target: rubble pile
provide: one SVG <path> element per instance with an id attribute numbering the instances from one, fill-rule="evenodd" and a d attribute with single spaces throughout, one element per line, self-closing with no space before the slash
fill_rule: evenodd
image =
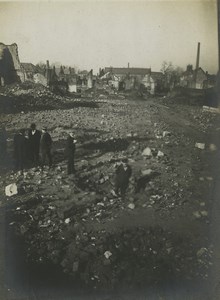
<path id="1" fill-rule="evenodd" d="M 212 127 L 215 122 L 218 118 L 218 115 L 214 113 L 211 112 L 213 111 L 207 111 L 203 109 L 202 114 L 199 114 L 201 115 L 195 117 L 196 121 L 197 119 L 200 125 L 203 129 L 204 133 L 205 132 L 210 129 L 212 129 Z"/>
<path id="2" fill-rule="evenodd" d="M 76 98 L 72 96 L 68 95 L 63 96 L 55 94 L 48 88 L 40 84 L 35 84 L 31 82 L 23 82 L 25 83 L 9 85 L 0 88 L 0 112 L 5 113 L 22 112 L 26 112 L 39 110 L 54 109 L 59 109 L 77 107 L 81 106 L 90 107 L 97 107 L 97 104 L 93 101 L 84 99 Z"/>
<path id="3" fill-rule="evenodd" d="M 71 109 L 36 111 L 18 115 L 6 126 L 12 131 L 15 126 L 21 127 L 34 121 L 40 127 L 46 124 L 53 140 L 55 166 L 51 169 L 45 168 L 42 172 L 39 168 L 27 169 L 22 176 L 17 173 L 10 173 L 0 178 L 3 187 L 16 184 L 16 193 L 6 195 L 5 204 L 8 208 L 9 228 L 25 241 L 26 257 L 29 262 L 40 264 L 53 263 L 62 267 L 63 271 L 73 278 L 95 288 L 114 288 L 120 285 L 131 286 L 143 286 L 147 283 L 157 283 L 161 280 L 177 278 L 207 278 L 212 256 L 212 249 L 202 232 L 193 232 L 193 225 L 209 221 L 209 204 L 206 196 L 212 182 L 209 170 L 205 169 L 201 175 L 201 158 L 205 151 L 214 152 L 214 147 L 195 147 L 195 145 L 206 145 L 204 138 L 204 131 L 209 129 L 206 116 L 200 117 L 201 109 L 184 107 L 179 108 L 165 105 L 162 100 L 145 102 L 141 101 L 112 100 L 108 99 L 97 107 L 76 107 Z M 124 200 L 114 193 L 115 166 L 122 158 L 126 158 L 133 171 Z M 74 131 L 77 140 L 76 151 L 76 174 L 68 176 L 63 151 L 65 137 L 69 131 Z M 179 222 L 190 224 L 190 229 L 177 229 Z"/>
<path id="4" fill-rule="evenodd" d="M 1 95 L 10 96 L 26 96 L 26 100 L 28 101 L 29 99 L 28 97 L 38 98 L 39 99 L 46 96 L 50 98 L 55 96 L 49 89 L 40 84 L 35 84 L 31 82 L 24 82 L 24 83 L 9 85 L 7 85 L 3 87 L 1 87 Z"/>
<path id="5" fill-rule="evenodd" d="M 39 84 L 35 84 L 26 82 L 27 83 L 8 85 L 10 86 L 1 87 L 0 92 L 1 112 L 5 113 L 24 112 L 37 109 L 48 108 L 52 108 L 58 105 L 62 98 L 53 94 L 50 90 Z M 4 107 L 9 105 L 10 109 L 6 110 L 5 111 Z"/>
<path id="6" fill-rule="evenodd" d="M 130 286 L 143 286 L 147 283 L 154 283 L 164 280 L 164 274 L 169 279 L 186 277 L 190 279 L 196 276 L 206 278 L 207 269 L 210 265 L 211 253 L 210 249 L 202 250 L 197 248 L 197 240 L 192 241 L 188 236 L 180 236 L 174 232 L 168 231 L 159 226 L 136 227 L 131 225 L 127 228 L 111 229 L 105 224 L 108 220 L 112 221 L 122 210 L 135 209 L 137 204 L 131 203 L 127 206 L 128 201 L 123 201 L 110 195 L 104 196 L 101 191 L 93 192 L 93 185 L 87 182 L 87 193 L 79 187 L 76 179 L 61 175 L 56 175 L 56 179 L 53 189 L 49 181 L 52 175 L 48 171 L 43 172 L 40 180 L 34 185 L 39 174 L 37 170 L 25 175 L 25 182 L 21 181 L 18 176 L 17 180 L 23 188 L 21 195 L 14 199 L 10 198 L 10 221 L 9 226 L 14 229 L 15 233 L 25 240 L 26 257 L 29 262 L 41 264 L 52 263 L 60 265 L 65 273 L 70 274 L 73 278 L 81 281 L 94 288 L 114 288 L 124 284 Z M 152 205 L 163 196 L 152 196 L 149 201 Z M 49 180 L 47 185 L 43 186 L 43 178 Z M 30 176 L 33 183 L 31 184 Z"/>

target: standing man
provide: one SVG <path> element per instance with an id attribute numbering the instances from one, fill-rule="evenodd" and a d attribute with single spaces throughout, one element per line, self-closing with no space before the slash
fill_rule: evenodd
<path id="1" fill-rule="evenodd" d="M 48 159 L 49 165 L 50 168 L 52 165 L 52 158 L 51 151 L 52 143 L 52 139 L 50 135 L 47 131 L 47 128 L 43 126 L 42 133 L 40 141 L 40 145 L 41 157 L 42 169 L 45 164 L 47 158 Z"/>
<path id="2" fill-rule="evenodd" d="M 25 130 L 23 129 L 21 129 L 15 134 L 14 139 L 14 150 L 15 166 L 15 170 L 17 171 L 21 171 L 22 174 L 23 172 L 24 162 L 26 154 L 25 151 L 26 143 L 25 134 Z"/>
<path id="3" fill-rule="evenodd" d="M 74 140 L 74 136 L 73 133 L 70 133 L 67 138 L 66 143 L 65 153 L 67 158 L 67 170 L 68 174 L 73 174 L 75 171 L 74 161 L 75 153 L 75 146 L 76 140 Z"/>
<path id="4" fill-rule="evenodd" d="M 128 159 L 123 159 L 117 167 L 116 169 L 115 184 L 115 193 L 117 194 L 120 192 L 121 197 L 124 198 L 125 194 L 129 184 L 129 180 L 131 176 L 132 172 L 131 167 L 128 165 L 127 160 Z"/>
<path id="5" fill-rule="evenodd" d="M 30 158 L 32 163 L 34 164 L 38 164 L 39 162 L 39 151 L 41 135 L 40 131 L 36 129 L 36 125 L 33 123 L 32 123 L 29 130 L 28 135 L 29 140 L 29 144 Z"/>
<path id="6" fill-rule="evenodd" d="M 0 159 L 2 162 L 6 162 L 3 160 L 5 160 L 7 152 L 7 134 L 5 126 L 2 126 L 0 130 Z"/>

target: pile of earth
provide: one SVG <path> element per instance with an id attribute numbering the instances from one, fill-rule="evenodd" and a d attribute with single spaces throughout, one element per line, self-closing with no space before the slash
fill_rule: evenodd
<path id="1" fill-rule="evenodd" d="M 93 101 L 89 101 L 85 99 L 76 98 L 72 95 L 73 96 L 64 96 L 58 95 L 50 91 L 50 89 L 40 84 L 36 84 L 31 82 L 24 82 L 26 83 L 8 85 L 4 87 L 0 87 L 0 113 L 6 113 L 10 114 L 18 112 L 24 112 L 40 110 L 55 109 L 60 109 L 78 107 L 97 107 L 97 104 Z"/>

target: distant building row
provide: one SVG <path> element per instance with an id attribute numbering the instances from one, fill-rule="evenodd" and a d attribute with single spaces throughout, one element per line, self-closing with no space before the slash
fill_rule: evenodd
<path id="1" fill-rule="evenodd" d="M 149 68 L 130 68 L 128 63 L 128 68 L 119 68 L 107 67 L 103 69 L 101 74 L 100 79 L 107 84 L 117 90 L 121 90 L 142 89 L 142 90 L 146 89 L 152 94 L 154 94 L 156 89 L 157 89 L 163 84 L 164 78 L 163 73 L 159 72 L 154 72 Z"/>
<path id="2" fill-rule="evenodd" d="M 215 75 L 211 75 L 206 72 L 200 67 L 194 70 L 192 65 L 188 65 L 186 70 L 182 75 L 180 78 L 180 86 L 190 88 L 201 89 L 210 88 L 214 86 L 216 81 L 216 77 Z"/>
<path id="3" fill-rule="evenodd" d="M 32 81 L 55 89 L 57 86 L 62 87 L 63 91 L 78 92 L 95 87 L 103 87 L 107 86 L 117 90 L 127 90 L 136 89 L 144 91 L 148 91 L 151 95 L 164 90 L 169 90 L 177 86 L 189 88 L 203 89 L 213 87 L 215 84 L 216 76 L 203 71 L 198 62 L 195 70 L 194 71 L 192 65 L 188 65 L 186 71 L 181 74 L 173 76 L 172 74 L 164 74 L 161 72 L 155 72 L 150 69 L 152 68 L 131 68 L 128 63 L 127 68 L 122 68 L 108 67 L 99 70 L 99 75 L 93 75 L 93 70 L 88 71 L 75 72 L 74 68 L 62 66 L 58 67 L 51 67 L 48 60 L 44 66 L 36 66 L 31 63 L 20 63 L 17 44 L 13 44 L 8 46 L 0 43 L 0 81 L 1 85 L 9 84 L 15 82 Z"/>

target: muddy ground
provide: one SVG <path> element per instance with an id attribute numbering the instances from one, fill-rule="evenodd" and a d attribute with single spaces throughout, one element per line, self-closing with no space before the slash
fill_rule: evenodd
<path id="1" fill-rule="evenodd" d="M 1 123 L 7 126 L 8 138 L 8 158 L 2 163 L 1 178 L 1 204 L 2 244 L 1 253 L 4 259 L 2 275 L 2 299 L 160 299 L 215 299 L 209 288 L 213 265 L 214 247 L 210 232 L 212 224 L 213 197 L 212 193 L 215 182 L 212 167 L 218 156 L 218 114 L 204 112 L 201 106 L 190 106 L 170 97 L 141 99 L 124 95 L 115 95 L 111 97 L 93 95 L 89 98 L 76 99 L 54 96 L 56 105 L 53 105 L 53 95 L 43 93 L 38 107 L 36 94 L 20 93 L 15 89 L 20 102 L 13 102 L 14 112 L 5 111 L 0 115 Z M 44 169 L 27 167 L 23 175 L 13 171 L 12 148 L 12 139 L 16 128 L 27 128 L 34 121 L 40 129 L 46 125 L 53 139 L 53 149 L 54 165 L 52 169 Z M 113 194 L 115 165 L 122 157 L 127 157 L 132 168 L 132 174 L 125 200 Z M 74 131 L 77 140 L 76 161 L 76 174 L 68 176 L 64 154 L 65 140 L 69 131 Z M 16 182 L 20 193 L 11 197 L 5 197 L 5 186 Z M 205 149 L 196 148 L 195 143 L 205 143 Z M 4 90 L 2 93 L 12 101 L 12 95 Z M 43 104 L 47 105 L 50 99 L 49 105 L 45 111 Z"/>

